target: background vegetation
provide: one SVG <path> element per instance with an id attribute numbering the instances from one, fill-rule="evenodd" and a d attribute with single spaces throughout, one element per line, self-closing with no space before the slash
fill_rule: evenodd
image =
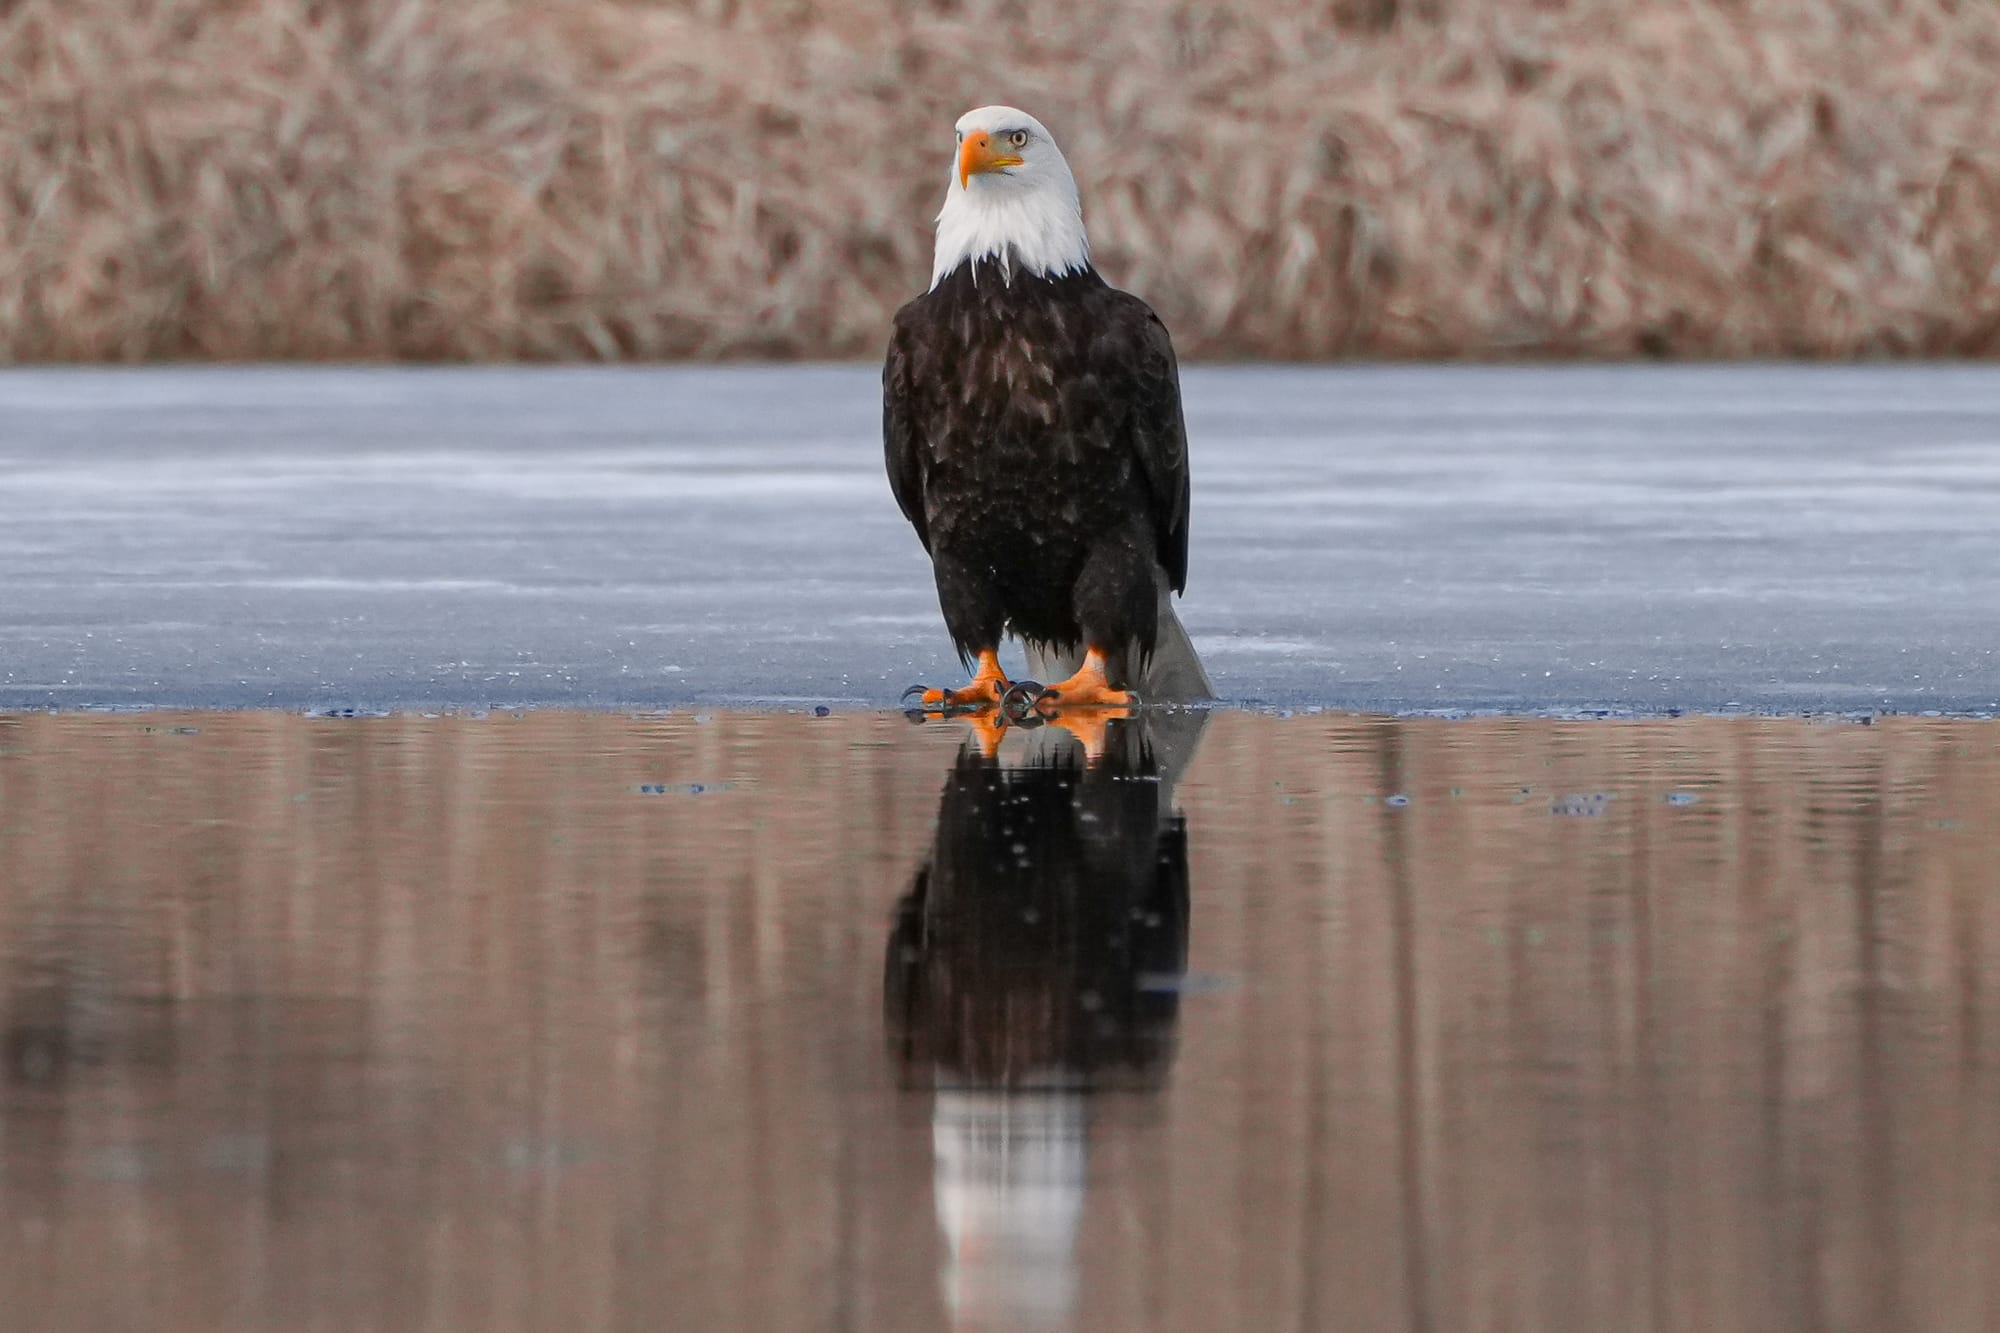
<path id="1" fill-rule="evenodd" d="M 689 0 L 0 0 L 0 357 L 17 359 L 872 356 L 895 305 L 921 287 L 956 114 L 988 100 L 1027 105 L 1054 128 L 1078 170 L 1100 266 L 1163 311 L 1186 357 L 1994 354 L 2000 343 L 2000 7 L 1978 0 L 1259 0 L 1088 5 L 1071 0 Z"/>

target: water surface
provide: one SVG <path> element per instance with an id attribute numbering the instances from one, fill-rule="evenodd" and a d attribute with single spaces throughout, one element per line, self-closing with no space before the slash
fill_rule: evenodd
<path id="1" fill-rule="evenodd" d="M 529 714 L 514 716 L 0 715 L 0 1304 L 11 1327 L 107 1329 L 1011 1329 L 1974 1330 L 2000 1321 L 2000 892 L 2000 727 L 1979 722 L 1884 717 L 1869 725 L 1716 718 L 1625 722 L 1219 714 L 1113 726 L 1094 764 L 1067 732 L 1007 733 L 993 761 L 967 726 L 885 716 Z"/>

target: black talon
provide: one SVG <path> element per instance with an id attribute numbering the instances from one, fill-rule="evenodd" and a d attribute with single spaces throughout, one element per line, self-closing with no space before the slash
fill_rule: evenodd
<path id="1" fill-rule="evenodd" d="M 1000 698 L 1001 709 L 1011 721 L 1021 722 L 1034 713 L 1036 706 L 1046 692 L 1045 687 L 1035 681 L 1020 681 L 1012 684 Z"/>
<path id="2" fill-rule="evenodd" d="M 904 691 L 899 698 L 899 703 L 907 703 L 914 697 L 920 699 L 927 691 L 927 687 L 920 684 L 913 684 Z"/>

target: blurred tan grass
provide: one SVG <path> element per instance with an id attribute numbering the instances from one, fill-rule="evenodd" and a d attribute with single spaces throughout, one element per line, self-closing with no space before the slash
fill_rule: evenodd
<path id="1" fill-rule="evenodd" d="M 1049 0 L 784 0 L 763 7 L 722 0 L 0 0 L 0 356 L 8 359 L 295 358 L 528 359 L 875 355 L 893 307 L 921 287 L 956 114 L 988 100 L 1026 105 L 1054 128 L 1078 171 L 1100 267 L 1162 310 L 1185 357 L 1991 354 L 2000 350 L 2000 6 L 1977 0 L 1287 0 L 1157 0 L 1107 7 Z"/>

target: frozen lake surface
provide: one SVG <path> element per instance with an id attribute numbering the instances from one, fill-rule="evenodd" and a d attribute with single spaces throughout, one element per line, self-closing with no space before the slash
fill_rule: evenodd
<path id="1" fill-rule="evenodd" d="M 0 386 L 0 707 L 156 705 L 307 708 L 494 705 L 893 704 L 905 684 L 959 676 L 935 607 L 927 561 L 894 506 L 880 468 L 877 373 L 870 367 L 732 369 L 287 369 L 12 370 Z M 1227 700 L 1382 710 L 1990 710 L 2000 706 L 2000 373 L 1984 368 L 1193 368 L 1184 373 L 1195 473 L 1192 579 L 1182 612 Z"/>

